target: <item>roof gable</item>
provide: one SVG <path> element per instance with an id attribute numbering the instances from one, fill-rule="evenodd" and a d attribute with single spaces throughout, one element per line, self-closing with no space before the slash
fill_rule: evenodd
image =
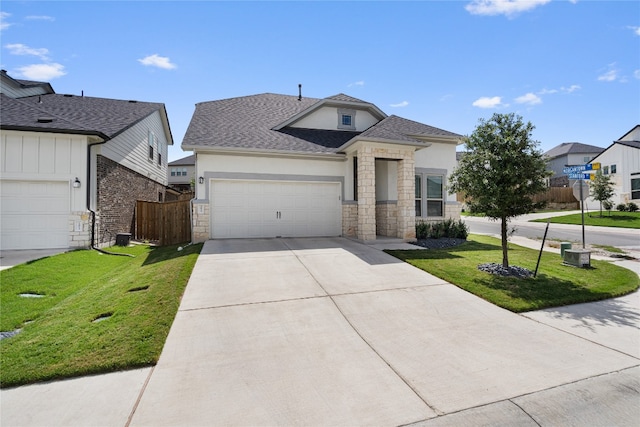
<path id="1" fill-rule="evenodd" d="M 2 95 L 0 122 L 1 129 L 41 131 L 64 133 L 74 133 L 96 135 L 105 139 L 111 139 L 158 110 L 166 117 L 166 112 L 163 104 L 66 95 L 54 94 L 48 94 L 17 99 L 13 99 Z"/>
<path id="2" fill-rule="evenodd" d="M 628 140 L 636 141 L 640 140 L 640 125 L 636 125 L 636 126 L 619 138 L 618 141 L 630 141 Z"/>

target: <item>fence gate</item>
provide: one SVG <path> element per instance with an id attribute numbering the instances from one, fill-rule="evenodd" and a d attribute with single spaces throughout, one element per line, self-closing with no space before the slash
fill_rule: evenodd
<path id="1" fill-rule="evenodd" d="M 163 202 L 136 201 L 135 239 L 140 240 L 158 241 L 163 246 L 191 241 L 190 206 L 190 200 L 179 200 L 181 201 Z"/>

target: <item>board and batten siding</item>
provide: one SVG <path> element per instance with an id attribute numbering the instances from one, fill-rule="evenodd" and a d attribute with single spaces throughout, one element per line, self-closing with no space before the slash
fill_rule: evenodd
<path id="1" fill-rule="evenodd" d="M 165 186 L 168 184 L 167 174 L 168 140 L 161 117 L 160 112 L 156 111 L 127 130 L 95 149 L 96 153 L 108 158 L 121 165 Z M 155 134 L 157 142 L 154 146 L 154 154 L 153 159 L 149 159 L 149 130 Z M 162 164 L 158 165 L 158 149 L 162 156 Z"/>
<path id="2" fill-rule="evenodd" d="M 620 144 L 614 144 L 593 161 L 601 163 L 601 171 L 606 166 L 609 171 L 609 175 L 614 185 L 615 193 L 612 199 L 614 205 L 631 201 L 638 203 L 638 199 L 631 199 L 631 179 L 633 173 L 640 173 L 640 149 Z M 599 206 L 599 202 L 589 198 L 589 205 Z M 616 174 L 610 173 L 612 165 L 616 165 Z"/>
<path id="3" fill-rule="evenodd" d="M 1 135 L 0 158 L 0 178 L 4 180 L 66 182 L 70 184 L 77 178 L 84 184 L 86 176 L 86 157 L 87 137 L 80 135 L 71 135 L 36 132 L 3 131 Z M 86 207 L 86 191 L 72 191 L 70 211 L 83 211 Z"/>

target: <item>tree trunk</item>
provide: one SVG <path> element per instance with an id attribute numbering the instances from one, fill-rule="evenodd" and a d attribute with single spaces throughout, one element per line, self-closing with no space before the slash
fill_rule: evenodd
<path id="1" fill-rule="evenodd" d="M 507 217 L 502 217 L 501 220 L 501 229 L 502 245 L 503 259 L 502 263 L 503 267 L 507 268 L 509 267 L 508 254 L 507 228 Z"/>

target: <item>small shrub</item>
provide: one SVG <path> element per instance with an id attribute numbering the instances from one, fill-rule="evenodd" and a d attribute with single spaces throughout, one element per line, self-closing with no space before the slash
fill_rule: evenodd
<path id="1" fill-rule="evenodd" d="M 417 239 L 426 239 L 429 235 L 430 226 L 429 223 L 425 222 L 417 222 L 416 225 L 416 235 Z"/>
<path id="2" fill-rule="evenodd" d="M 627 205 L 623 204 L 619 204 L 616 206 L 616 210 L 622 212 L 628 211 L 627 210 Z"/>
<path id="3" fill-rule="evenodd" d="M 605 210 L 610 211 L 613 209 L 613 202 L 612 202 L 608 200 L 602 202 L 602 206 Z"/>
<path id="4" fill-rule="evenodd" d="M 446 230 L 444 222 L 436 222 L 431 224 L 431 232 L 429 237 L 433 238 L 438 239 L 442 237 L 446 237 L 445 234 Z"/>
<path id="5" fill-rule="evenodd" d="M 626 207 L 628 212 L 635 212 L 639 209 L 637 204 L 633 202 L 629 202 Z"/>
<path id="6" fill-rule="evenodd" d="M 430 223 L 428 222 L 416 222 L 416 235 L 417 239 L 426 239 L 430 238 L 437 239 L 445 237 L 448 238 L 458 238 L 465 239 L 468 237 L 469 229 L 467 225 L 461 220 L 447 219 L 443 221 Z"/>

